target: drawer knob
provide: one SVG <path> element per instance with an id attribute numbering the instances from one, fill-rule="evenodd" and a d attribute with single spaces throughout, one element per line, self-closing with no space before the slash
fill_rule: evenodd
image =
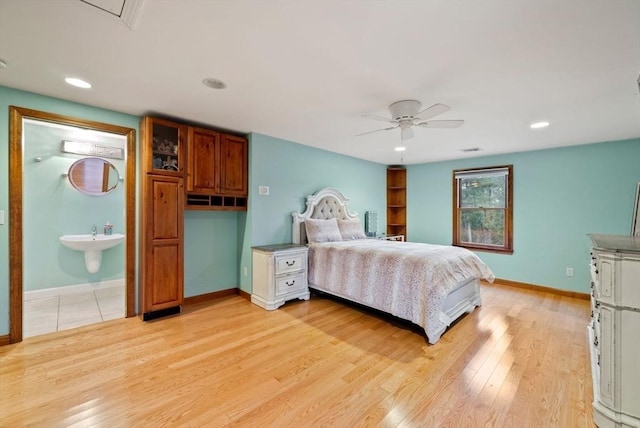
<path id="1" fill-rule="evenodd" d="M 288 267 L 290 267 L 294 265 L 295 265 L 295 260 L 290 261 L 292 262 L 286 261 L 285 262 Z"/>
<path id="2" fill-rule="evenodd" d="M 295 284 L 295 280 L 292 280 L 290 284 L 288 281 L 285 281 L 285 284 L 290 287 L 294 285 Z"/>
<path id="3" fill-rule="evenodd" d="M 599 341 L 598 343 L 598 338 L 596 337 L 594 341 L 594 346 L 596 346 L 597 348 Z"/>

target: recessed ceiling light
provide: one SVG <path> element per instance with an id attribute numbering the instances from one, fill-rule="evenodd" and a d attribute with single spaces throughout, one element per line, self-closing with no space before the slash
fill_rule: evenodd
<path id="1" fill-rule="evenodd" d="M 206 86 L 215 89 L 224 89 L 228 86 L 224 82 L 218 79 L 212 78 L 206 78 L 201 82 Z"/>
<path id="2" fill-rule="evenodd" d="M 551 124 L 550 123 L 546 121 L 542 121 L 540 122 L 532 123 L 530 126 L 531 129 L 538 129 L 547 127 Z"/>
<path id="3" fill-rule="evenodd" d="M 399 147 L 395 147 L 395 151 L 400 152 L 407 150 L 405 146 L 397 146 Z"/>
<path id="4" fill-rule="evenodd" d="M 86 89 L 90 88 L 93 86 L 91 84 L 81 79 L 68 77 L 69 78 L 65 78 L 65 82 L 73 86 Z"/>

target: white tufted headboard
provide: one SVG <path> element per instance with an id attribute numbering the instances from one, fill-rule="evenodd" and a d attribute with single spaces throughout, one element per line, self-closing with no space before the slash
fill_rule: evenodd
<path id="1" fill-rule="evenodd" d="M 349 211 L 347 205 L 348 199 L 338 190 L 334 188 L 324 188 L 307 197 L 306 206 L 304 213 L 292 212 L 293 221 L 292 230 L 292 240 L 294 244 L 306 244 L 307 242 L 304 221 L 309 218 L 316 219 L 329 219 L 333 218 L 347 220 L 354 220 L 358 218 L 357 213 Z"/>

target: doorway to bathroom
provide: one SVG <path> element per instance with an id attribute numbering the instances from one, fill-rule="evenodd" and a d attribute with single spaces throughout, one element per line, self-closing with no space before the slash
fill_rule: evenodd
<path id="1" fill-rule="evenodd" d="M 135 130 L 127 128 L 15 107 L 11 107 L 10 162 L 10 342 L 14 343 L 24 338 L 122 317 L 135 315 L 134 275 L 135 247 Z M 123 236 L 122 240 L 103 249 L 95 246 L 96 240 L 110 240 L 115 236 Z M 87 242 L 68 244 L 68 238 L 87 240 Z"/>
<path id="2" fill-rule="evenodd" d="M 105 237 L 102 225 L 109 224 L 110 232 L 123 233 L 125 194 L 120 173 L 125 165 L 126 136 L 32 119 L 23 119 L 23 338 L 125 317 L 124 245 L 117 245 L 107 250 L 99 250 L 100 266 L 89 271 L 85 264 L 84 251 L 67 248 L 58 240 L 62 236 L 85 236 L 89 239 Z M 108 167 L 105 176 L 104 165 Z"/>

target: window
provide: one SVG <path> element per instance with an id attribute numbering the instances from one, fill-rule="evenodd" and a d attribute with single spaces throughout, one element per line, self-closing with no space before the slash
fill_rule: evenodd
<path id="1" fill-rule="evenodd" d="M 511 254 L 513 250 L 512 236 L 513 166 L 505 166 L 460 170 L 454 170 L 453 175 L 453 245 L 459 246 L 471 249 L 507 253 Z"/>

